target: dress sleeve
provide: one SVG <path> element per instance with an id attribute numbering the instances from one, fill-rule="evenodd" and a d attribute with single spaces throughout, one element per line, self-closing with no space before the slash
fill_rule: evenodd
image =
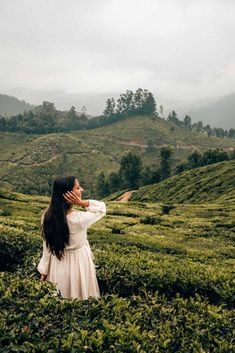
<path id="1" fill-rule="evenodd" d="M 90 201 L 89 206 L 84 208 L 88 211 L 84 212 L 83 211 L 80 213 L 81 219 L 80 217 L 82 227 L 84 228 L 88 228 L 91 225 L 99 220 L 106 215 L 106 204 L 102 201 L 95 200 L 93 199 L 88 200 Z"/>
<path id="2" fill-rule="evenodd" d="M 37 267 L 37 270 L 42 274 L 47 275 L 48 273 L 49 266 L 51 257 L 51 253 L 49 249 L 47 248 L 45 240 L 43 240 L 43 253 L 39 263 Z"/>
<path id="3" fill-rule="evenodd" d="M 48 274 L 49 265 L 51 257 L 51 251 L 47 248 L 45 240 L 43 238 L 43 251 L 42 256 L 39 263 L 37 267 L 37 269 L 39 272 L 40 273 L 46 275 Z M 44 212 L 41 219 L 41 223 L 42 225 L 44 214 Z"/>

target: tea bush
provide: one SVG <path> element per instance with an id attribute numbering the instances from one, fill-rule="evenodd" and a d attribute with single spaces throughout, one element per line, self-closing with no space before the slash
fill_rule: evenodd
<path id="1" fill-rule="evenodd" d="M 177 295 L 174 299 L 170 300 L 157 292 L 150 294 L 146 292 L 123 299 L 116 294 L 107 294 L 99 299 L 92 298 L 82 301 L 78 300 L 62 299 L 56 296 L 54 286 L 48 282 L 40 282 L 31 276 L 26 277 L 18 276 L 8 273 L 2 273 L 0 277 L 0 291 L 2 311 L 1 316 L 1 327 L 3 331 L 0 337 L 0 343 L 4 352 L 81 352 L 97 353 L 136 352 L 148 353 L 155 352 L 187 352 L 191 353 L 208 351 L 216 353 L 232 352 L 233 346 L 233 322 L 234 312 L 229 312 L 222 307 L 209 304 L 207 300 L 197 294 L 195 298 L 184 299 Z"/>
<path id="2" fill-rule="evenodd" d="M 25 258 L 35 254 L 39 249 L 42 243 L 42 242 L 39 236 L 32 236 L 32 234 L 26 232 L 26 231 L 19 228 L 10 227 L 6 225 L 1 224 L 0 227 L 0 271 L 14 271 L 17 264 L 23 265 Z"/>
<path id="3" fill-rule="evenodd" d="M 98 299 L 92 298 L 83 301 L 66 299 L 57 296 L 56 287 L 50 282 L 41 282 L 36 267 L 42 254 L 42 240 L 39 234 L 39 226 L 42 210 L 46 205 L 45 199 L 29 197 L 30 202 L 26 202 L 26 195 L 8 195 L 4 198 L 0 198 L 0 210 L 11 210 L 10 216 L 0 216 L 0 257 L 1 261 L 0 286 L 1 309 L 0 320 L 1 333 L 0 338 L 0 352 L 47 352 L 148 353 L 177 353 L 225 353 L 233 351 L 234 303 L 234 244 L 233 221 L 235 214 L 235 205 L 223 204 L 178 205 L 167 215 L 162 215 L 161 205 L 135 202 L 122 204 L 113 202 L 107 202 L 107 216 L 88 229 L 88 238 L 95 257 L 94 261 L 97 266 L 97 276 L 102 296 Z"/>

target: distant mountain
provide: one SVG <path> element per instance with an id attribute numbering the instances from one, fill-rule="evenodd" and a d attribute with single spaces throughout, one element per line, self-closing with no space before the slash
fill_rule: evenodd
<path id="1" fill-rule="evenodd" d="M 235 202 L 235 179 L 232 177 L 235 173 L 235 161 L 232 160 L 209 165 L 195 169 L 193 169 L 172 177 L 162 182 L 155 184 L 140 187 L 137 191 L 133 193 L 130 199 L 132 201 L 153 202 L 176 203 L 186 203 L 217 202 Z"/>
<path id="2" fill-rule="evenodd" d="M 0 115 L 5 117 L 9 117 L 17 114 L 22 113 L 25 111 L 29 111 L 31 109 L 35 106 L 28 103 L 27 104 L 24 100 L 20 100 L 15 97 L 7 95 L 1 94 L 0 95 Z"/>
<path id="3" fill-rule="evenodd" d="M 100 115 L 104 111 L 105 105 L 107 99 L 113 97 L 116 99 L 120 93 L 114 93 L 116 94 L 108 93 L 88 93 L 70 93 L 62 91 L 33 90 L 22 88 L 20 89 L 16 88 L 10 93 L 17 97 L 25 97 L 29 102 L 33 102 L 33 104 L 40 105 L 44 101 L 54 102 L 56 109 L 63 111 L 68 111 L 72 105 L 75 107 L 77 111 L 81 111 L 81 110 L 84 105 L 87 109 L 87 114 L 93 116 Z"/>
<path id="4" fill-rule="evenodd" d="M 225 129 L 235 128 L 235 93 L 231 93 L 231 94 L 217 100 L 206 105 L 202 106 L 198 106 L 198 109 L 194 108 L 190 111 L 190 110 L 186 113 L 191 116 L 194 122 L 201 120 L 205 124 L 210 124 L 211 127 L 221 127 Z"/>

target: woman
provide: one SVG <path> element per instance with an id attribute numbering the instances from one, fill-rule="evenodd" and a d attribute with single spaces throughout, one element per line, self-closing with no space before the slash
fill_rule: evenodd
<path id="1" fill-rule="evenodd" d="M 46 280 L 56 284 L 57 291 L 63 298 L 74 298 L 87 299 L 89 296 L 99 298 L 100 293 L 96 275 L 95 265 L 93 261 L 94 257 L 91 250 L 87 237 L 87 228 L 91 225 L 99 220 L 106 215 L 106 206 L 104 202 L 91 199 L 87 200 L 81 200 L 83 189 L 78 180 L 73 176 L 55 178 L 53 185 L 51 200 L 49 205 L 42 216 L 41 225 L 41 229 L 43 240 L 43 253 L 37 268 L 41 275 L 41 280 Z M 88 211 L 79 211 L 73 210 L 73 205 L 78 205 L 85 208 Z"/>

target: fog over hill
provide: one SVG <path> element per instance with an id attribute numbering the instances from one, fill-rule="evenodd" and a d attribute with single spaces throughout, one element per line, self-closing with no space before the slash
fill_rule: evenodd
<path id="1" fill-rule="evenodd" d="M 18 98 L 11 96 L 3 94 L 0 94 L 0 115 L 4 116 L 5 117 L 12 116 L 16 114 L 22 113 L 31 109 L 35 107 L 34 106 L 28 103 L 27 103 L 23 100 L 19 100 Z"/>
<path id="2" fill-rule="evenodd" d="M 210 124 L 211 126 L 220 127 L 225 128 L 223 129 L 235 128 L 235 92 L 228 95 L 213 102 L 206 104 L 203 106 L 195 108 L 187 112 L 192 118 L 193 122 L 194 121 L 202 120 L 205 124 Z"/>
<path id="3" fill-rule="evenodd" d="M 75 106 L 76 110 L 79 111 L 85 106 L 87 111 L 87 114 L 93 116 L 101 115 L 105 107 L 106 100 L 112 97 L 116 100 L 121 92 L 105 93 L 74 93 L 72 94 L 61 91 L 46 91 L 26 90 L 13 89 L 14 95 L 19 98 L 0 94 L 0 115 L 9 116 L 31 109 L 36 105 L 40 104 L 44 101 L 48 101 L 53 102 L 58 110 L 69 110 L 71 106 Z M 204 125 L 209 124 L 213 127 L 221 127 L 225 129 L 235 128 L 235 93 L 231 93 L 225 96 L 206 97 L 193 100 L 168 98 L 160 94 L 153 92 L 157 105 L 157 110 L 162 105 L 164 109 L 164 116 L 166 119 L 170 111 L 175 110 L 179 118 L 182 120 L 186 114 L 190 115 L 193 122 L 201 120 L 203 121 Z M 25 100 L 26 100 L 32 104 L 25 103 Z"/>

